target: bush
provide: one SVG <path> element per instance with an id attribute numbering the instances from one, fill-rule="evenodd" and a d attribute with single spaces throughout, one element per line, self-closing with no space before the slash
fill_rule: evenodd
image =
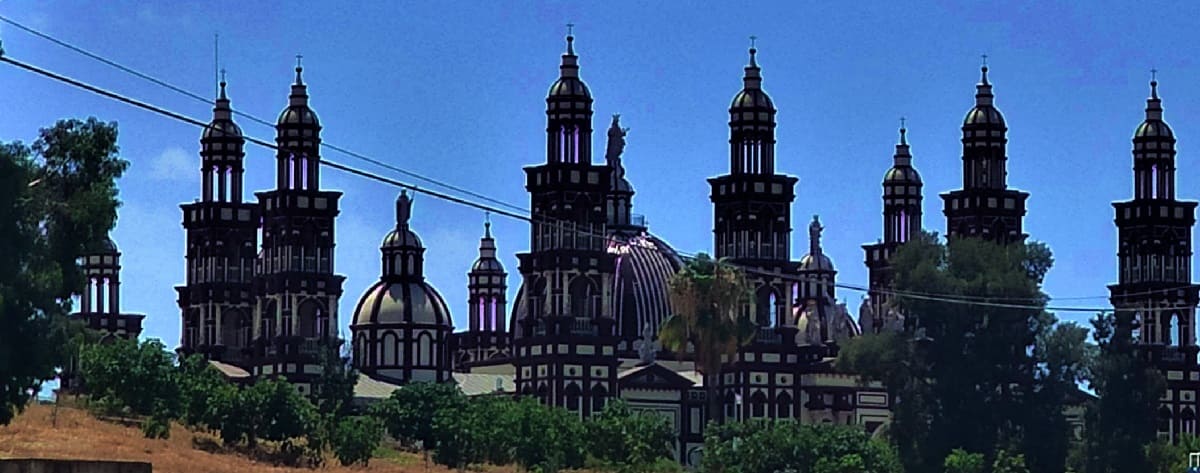
<path id="1" fill-rule="evenodd" d="M 624 400 L 615 399 L 610 401 L 600 413 L 588 419 L 585 424 L 589 443 L 588 452 L 602 464 L 609 465 L 609 469 L 624 470 L 635 469 L 639 471 L 661 459 L 670 459 L 672 455 L 672 443 L 676 437 L 672 427 L 665 418 L 650 412 L 633 411 Z"/>
<path id="2" fill-rule="evenodd" d="M 456 385 L 435 383 L 413 383 L 402 387 L 393 392 L 389 398 L 372 407 L 372 414 L 380 419 L 390 434 L 410 447 L 421 446 L 424 450 L 432 449 L 435 443 L 434 422 L 437 413 L 447 409 L 460 411 L 465 408 L 467 400 Z"/>
<path id="3" fill-rule="evenodd" d="M 120 339 L 86 346 L 82 349 L 80 373 L 86 391 L 93 400 L 99 400 L 107 411 L 120 410 L 137 416 L 164 415 L 172 418 L 179 410 L 180 390 L 173 356 L 159 340 L 150 340 L 140 342 Z"/>
<path id="4" fill-rule="evenodd" d="M 898 473 L 902 471 L 897 457 L 891 446 L 870 437 L 859 427 L 822 425 L 802 425 L 790 420 L 752 420 L 721 425 L 711 424 L 706 429 L 702 470 L 709 472 L 746 473 L 770 473 L 789 470 L 818 473 L 836 473 L 869 471 L 873 473 Z"/>
<path id="5" fill-rule="evenodd" d="M 334 454 L 342 465 L 347 466 L 359 463 L 366 467 L 372 455 L 379 444 L 383 429 L 382 425 L 377 419 L 367 416 L 354 416 L 345 418 L 338 422 L 331 436 Z"/>

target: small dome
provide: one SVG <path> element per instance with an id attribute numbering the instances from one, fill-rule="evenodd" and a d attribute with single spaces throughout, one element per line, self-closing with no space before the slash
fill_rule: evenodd
<path id="1" fill-rule="evenodd" d="M 758 108 L 765 108 L 774 109 L 773 102 L 763 90 L 759 89 L 743 89 L 735 95 L 731 105 L 731 109 Z"/>
<path id="2" fill-rule="evenodd" d="M 111 238 L 106 236 L 103 240 L 97 243 L 93 247 L 93 254 L 118 254 L 119 250 L 117 245 Z"/>
<path id="3" fill-rule="evenodd" d="M 412 247 L 423 248 L 422 243 L 418 236 L 406 226 L 404 228 L 393 230 L 386 235 L 381 244 L 381 248 L 389 248 Z"/>
<path id="4" fill-rule="evenodd" d="M 481 272 L 488 271 L 496 272 L 505 270 L 498 260 L 494 258 L 487 258 L 485 259 L 479 259 L 472 265 L 471 271 L 477 271 Z"/>
<path id="5" fill-rule="evenodd" d="M 894 166 L 887 171 L 883 179 L 884 183 L 896 183 L 921 184 L 922 182 L 918 172 L 915 168 L 908 166 Z"/>
<path id="6" fill-rule="evenodd" d="M 360 299 L 354 314 L 353 325 L 358 326 L 377 324 L 424 324 L 451 327 L 452 322 L 449 310 L 444 300 L 437 290 L 425 282 L 405 282 L 389 283 L 381 280 L 367 290 Z"/>
<path id="7" fill-rule="evenodd" d="M 1157 137 L 1166 138 L 1173 138 L 1173 132 L 1169 125 L 1165 122 L 1160 120 L 1147 120 L 1140 124 L 1135 131 L 1134 138 L 1153 138 Z"/>
<path id="8" fill-rule="evenodd" d="M 227 120 L 215 120 L 205 128 L 201 139 L 215 139 L 230 137 L 239 137 L 243 136 L 242 130 L 234 122 Z"/>
<path id="9" fill-rule="evenodd" d="M 834 267 L 833 263 L 829 257 L 822 253 L 814 255 L 812 254 L 805 255 L 800 261 L 799 271 L 833 271 Z"/>
<path id="10" fill-rule="evenodd" d="M 548 98 L 591 98 L 590 91 L 584 82 L 576 77 L 561 77 L 552 84 L 548 93 Z"/>
<path id="11" fill-rule="evenodd" d="M 279 125 L 290 125 L 294 124 L 319 125 L 319 119 L 313 110 L 306 106 L 290 106 L 280 114 L 277 123 Z"/>
<path id="12" fill-rule="evenodd" d="M 1005 126 L 1005 121 L 999 110 L 992 106 L 977 106 L 968 111 L 964 120 L 964 125 L 994 125 Z"/>

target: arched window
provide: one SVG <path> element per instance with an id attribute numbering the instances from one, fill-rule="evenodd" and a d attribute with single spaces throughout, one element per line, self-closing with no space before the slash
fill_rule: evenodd
<path id="1" fill-rule="evenodd" d="M 1164 339 L 1168 344 L 1170 346 L 1180 346 L 1179 333 L 1180 331 L 1178 326 L 1179 318 L 1177 313 L 1171 313 L 1168 317 L 1167 323 L 1165 325 L 1166 335 Z"/>
<path id="2" fill-rule="evenodd" d="M 787 419 L 792 417 L 792 408 L 793 398 L 786 392 L 779 395 L 776 400 L 776 417 L 780 419 Z"/>
<path id="3" fill-rule="evenodd" d="M 1181 434 L 1185 434 L 1196 435 L 1196 430 L 1195 414 L 1191 407 L 1184 407 L 1180 415 L 1181 421 Z"/>
<path id="4" fill-rule="evenodd" d="M 384 366 L 396 366 L 400 364 L 398 355 L 397 354 L 399 350 L 399 340 L 395 333 L 389 331 L 382 337 L 381 344 L 382 359 L 380 364 Z"/>
<path id="5" fill-rule="evenodd" d="M 757 418 L 766 417 L 766 407 L 767 401 L 766 397 L 761 391 L 757 391 L 752 395 L 750 400 L 751 406 L 751 416 Z"/>
<path id="6" fill-rule="evenodd" d="M 591 391 L 592 400 L 591 398 L 591 412 L 594 414 L 602 411 L 606 403 L 608 395 L 607 390 L 601 385 L 594 385 Z"/>
<path id="7" fill-rule="evenodd" d="M 566 407 L 569 411 L 576 412 L 580 410 L 580 402 L 581 392 L 579 386 L 575 383 L 571 383 L 566 387 L 565 394 Z"/>
<path id="8" fill-rule="evenodd" d="M 571 316 L 579 318 L 591 318 L 599 315 L 599 305 L 600 299 L 598 289 L 592 279 L 584 276 L 579 276 L 572 280 L 569 288 L 571 308 Z"/>
<path id="9" fill-rule="evenodd" d="M 243 323 L 241 311 L 235 310 L 227 310 L 222 313 L 220 343 L 227 347 L 227 352 L 232 349 L 242 347 L 243 345 L 240 335 Z"/>
<path id="10" fill-rule="evenodd" d="M 316 338 L 322 331 L 318 329 L 318 319 L 322 317 L 323 311 L 319 303 L 312 299 L 308 299 L 301 303 L 298 313 L 299 329 L 300 336 L 308 338 Z"/>
<path id="11" fill-rule="evenodd" d="M 427 367 L 429 366 L 433 366 L 433 359 L 434 361 L 432 338 L 428 333 L 422 333 L 418 338 L 417 366 Z"/>
<path id="12" fill-rule="evenodd" d="M 1164 406 L 1160 408 L 1158 415 L 1158 432 L 1161 434 L 1165 434 L 1170 435 L 1171 431 L 1171 426 L 1172 412 L 1168 407 Z"/>

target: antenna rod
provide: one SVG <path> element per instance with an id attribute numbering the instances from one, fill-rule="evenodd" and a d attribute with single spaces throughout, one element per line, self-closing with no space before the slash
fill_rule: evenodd
<path id="1" fill-rule="evenodd" d="M 220 80 L 219 73 L 220 66 L 219 65 L 219 33 L 214 33 L 214 97 L 219 96 L 219 84 Z"/>

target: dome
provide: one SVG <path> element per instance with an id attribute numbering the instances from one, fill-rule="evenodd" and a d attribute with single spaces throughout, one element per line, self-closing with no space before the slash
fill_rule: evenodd
<path id="1" fill-rule="evenodd" d="M 804 256 L 800 261 L 799 271 L 833 271 L 834 267 L 833 263 L 829 257 L 822 253 L 815 254 L 817 255 L 809 254 Z"/>
<path id="2" fill-rule="evenodd" d="M 233 137 L 242 137 L 242 129 L 232 121 L 228 120 L 215 120 L 205 128 L 201 139 L 207 139 Z"/>
<path id="3" fill-rule="evenodd" d="M 451 327 L 452 322 L 449 310 L 444 300 L 435 288 L 424 282 L 411 281 L 390 283 L 385 281 L 380 281 L 367 290 L 359 300 L 354 313 L 353 325 L 360 326 L 378 324 L 418 324 Z"/>
<path id="4" fill-rule="evenodd" d="M 119 249 L 115 242 L 111 238 L 106 236 L 105 238 L 94 246 L 94 254 L 119 254 Z"/>
<path id="5" fill-rule="evenodd" d="M 589 89 L 583 81 L 575 77 L 561 77 L 552 84 L 548 93 L 548 97 L 553 98 L 557 97 L 568 98 L 591 98 Z"/>
<path id="6" fill-rule="evenodd" d="M 277 125 L 300 124 L 319 124 L 319 120 L 315 112 L 306 106 L 290 106 L 281 113 L 277 121 Z"/>
<path id="7" fill-rule="evenodd" d="M 737 93 L 732 101 L 731 108 L 735 109 L 746 108 L 774 108 L 773 103 L 767 94 L 760 89 L 744 89 Z"/>
<path id="8" fill-rule="evenodd" d="M 1134 138 L 1173 138 L 1173 131 L 1166 122 L 1159 120 L 1152 121 L 1148 120 L 1140 124 L 1135 131 Z"/>
<path id="9" fill-rule="evenodd" d="M 381 247 L 386 248 L 413 247 L 423 247 L 422 243 L 418 236 L 406 226 L 403 228 L 398 228 L 393 230 L 386 235 L 381 244 Z"/>
<path id="10" fill-rule="evenodd" d="M 883 181 L 886 183 L 899 183 L 920 184 L 922 181 L 916 169 L 910 166 L 894 166 L 885 173 Z"/>
<path id="11" fill-rule="evenodd" d="M 664 320 L 672 313 L 669 297 L 669 282 L 672 276 L 682 268 L 682 261 L 674 249 L 664 241 L 645 231 L 632 234 L 615 233 L 610 238 L 607 252 L 617 255 L 615 286 L 611 293 L 610 306 L 614 308 L 617 335 L 624 341 L 631 343 L 640 338 L 643 329 L 648 323 L 655 332 Z M 527 289 L 523 281 L 513 307 L 511 327 L 519 327 L 519 321 L 525 318 L 524 294 Z M 633 349 L 628 345 L 626 349 Z"/>
<path id="12" fill-rule="evenodd" d="M 480 258 L 472 265 L 471 271 L 488 272 L 503 271 L 504 269 L 500 262 L 494 258 L 486 258 L 488 259 Z"/>
<path id="13" fill-rule="evenodd" d="M 964 125 L 995 125 L 1004 126 L 1005 122 L 1001 113 L 994 106 L 976 106 L 969 111 L 964 119 Z"/>

